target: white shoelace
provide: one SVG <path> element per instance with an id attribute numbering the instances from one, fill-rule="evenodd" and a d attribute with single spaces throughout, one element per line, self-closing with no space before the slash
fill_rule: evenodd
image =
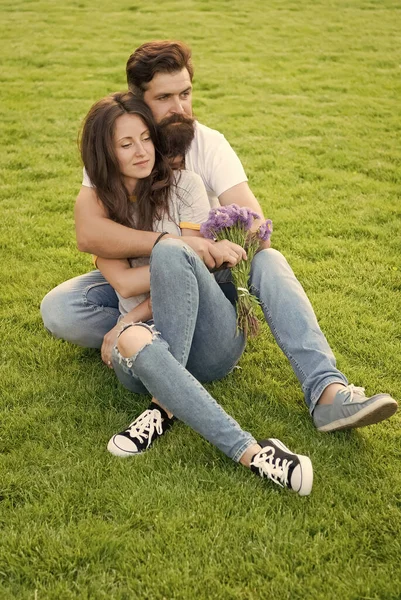
<path id="1" fill-rule="evenodd" d="M 354 384 L 350 384 L 343 389 L 345 390 L 340 390 L 343 392 L 341 393 L 349 392 L 350 396 L 349 398 L 349 402 L 352 403 L 354 399 L 354 393 L 363 395 L 365 391 L 365 388 L 356 386 Z"/>
<path id="2" fill-rule="evenodd" d="M 259 473 L 261 477 L 265 476 L 282 487 L 288 486 L 288 472 L 293 461 L 289 461 L 286 459 L 280 459 L 278 456 L 274 461 L 275 450 L 272 446 L 267 451 L 262 451 L 253 459 L 252 464 L 259 469 Z M 270 453 L 270 456 L 267 454 Z"/>
<path id="3" fill-rule="evenodd" d="M 160 411 L 156 409 L 151 410 L 147 410 L 138 417 L 126 430 L 132 439 L 138 439 L 141 444 L 142 444 L 144 440 L 148 439 L 147 447 L 149 447 L 152 440 L 154 431 L 161 435 L 163 434 L 162 423 L 162 416 Z"/>

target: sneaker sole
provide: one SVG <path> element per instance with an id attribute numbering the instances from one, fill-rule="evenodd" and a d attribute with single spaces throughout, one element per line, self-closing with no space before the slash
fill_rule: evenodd
<path id="1" fill-rule="evenodd" d="M 392 416 L 398 410 L 398 405 L 396 401 L 389 397 L 390 398 L 381 398 L 372 403 L 368 406 L 362 409 L 353 415 L 332 422 L 324 426 L 317 427 L 318 431 L 325 432 L 337 431 L 339 430 L 362 427 L 378 423 Z"/>
<path id="2" fill-rule="evenodd" d="M 310 494 L 312 489 L 313 483 L 313 470 L 312 463 L 309 457 L 302 455 L 297 454 L 292 451 L 287 447 L 278 439 L 271 438 L 272 441 L 284 451 L 294 455 L 299 459 L 301 471 L 301 485 L 299 490 L 293 490 L 301 496 L 305 496 Z"/>

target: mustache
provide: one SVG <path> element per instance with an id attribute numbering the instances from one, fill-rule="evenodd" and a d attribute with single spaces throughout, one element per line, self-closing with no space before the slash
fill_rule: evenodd
<path id="1" fill-rule="evenodd" d="M 159 122 L 158 127 L 162 129 L 172 124 L 176 124 L 178 123 L 186 125 L 193 126 L 196 118 L 181 114 L 173 114 L 172 116 L 166 117 Z"/>

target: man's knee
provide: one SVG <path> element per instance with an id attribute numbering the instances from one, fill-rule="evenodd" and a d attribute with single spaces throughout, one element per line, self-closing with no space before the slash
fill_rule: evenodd
<path id="1" fill-rule="evenodd" d="M 65 340 L 82 346 L 99 347 L 99 345 L 87 344 L 82 340 L 83 332 L 82 322 L 75 322 L 73 318 L 73 304 L 70 296 L 65 288 L 61 286 L 58 286 L 45 295 L 41 303 L 40 308 L 41 315 L 45 329 L 56 338 Z"/>
<path id="2" fill-rule="evenodd" d="M 61 337 L 59 334 L 59 329 L 62 312 L 60 309 L 56 291 L 57 287 L 48 293 L 43 299 L 40 306 L 40 311 L 44 326 L 53 336 L 57 337 Z"/>
<path id="3" fill-rule="evenodd" d="M 253 265 L 254 270 L 261 268 L 264 270 L 268 268 L 270 273 L 284 269 L 289 268 L 288 262 L 282 253 L 275 249 L 270 248 L 261 251 L 256 254 L 253 260 Z"/>
<path id="4" fill-rule="evenodd" d="M 286 261 L 286 260 L 283 254 L 277 250 L 273 248 L 269 248 L 269 249 L 262 250 L 255 255 L 255 258 L 259 257 L 261 259 L 269 261 L 273 263 L 282 261 Z"/>

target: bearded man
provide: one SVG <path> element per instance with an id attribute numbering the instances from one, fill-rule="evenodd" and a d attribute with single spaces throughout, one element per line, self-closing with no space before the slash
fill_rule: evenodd
<path id="1" fill-rule="evenodd" d="M 253 259 L 250 283 L 252 291 L 259 299 L 267 322 L 279 346 L 289 360 L 302 388 L 307 405 L 316 427 L 321 431 L 332 431 L 374 424 L 396 413 L 398 403 L 387 394 L 378 394 L 367 398 L 363 388 L 348 384 L 347 377 L 337 369 L 335 358 L 319 326 L 308 298 L 283 255 L 265 243 Z M 192 89 L 193 69 L 190 49 L 182 42 L 156 41 L 141 45 L 129 58 L 126 71 L 129 89 L 147 103 L 167 140 L 165 151 L 170 157 L 175 167 L 194 171 L 203 179 L 211 206 L 233 204 L 249 207 L 263 217 L 263 212 L 249 186 L 241 162 L 223 135 L 195 121 L 192 112 Z M 117 298 L 114 291 L 97 270 L 61 284 L 43 299 L 41 310 L 45 326 L 53 335 L 83 346 L 97 348 L 113 343 L 114 329 L 119 316 Z M 78 249 L 108 258 L 125 258 L 150 255 L 159 233 L 134 230 L 111 221 L 99 201 L 88 177 L 84 173 L 84 180 L 76 201 L 75 216 Z M 184 238 L 210 269 L 220 268 L 227 261 L 231 266 L 242 259 L 236 248 L 228 242 L 214 242 L 195 237 Z"/>

